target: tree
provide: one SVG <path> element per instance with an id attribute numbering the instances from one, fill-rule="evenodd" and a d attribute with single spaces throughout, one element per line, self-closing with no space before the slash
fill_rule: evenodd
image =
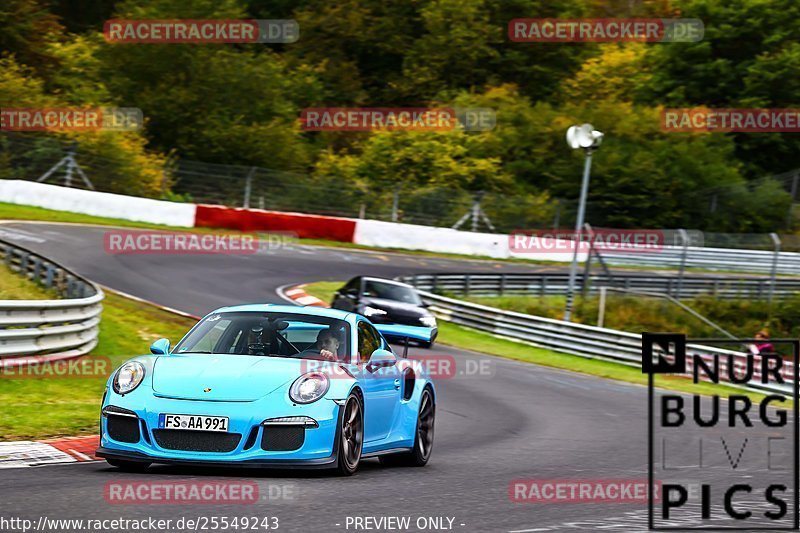
<path id="1" fill-rule="evenodd" d="M 429 101 L 438 94 L 457 88 L 482 87 L 490 77 L 493 63 L 501 55 L 491 44 L 496 44 L 499 28 L 490 25 L 490 17 L 485 0 L 433 0 L 419 10 L 424 33 L 413 44 L 404 57 L 403 66 L 404 78 L 392 84 L 412 101 L 421 102 Z"/>
<path id="2" fill-rule="evenodd" d="M 567 147 L 564 136 L 569 125 L 589 122 L 607 135 L 594 160 L 587 221 L 599 226 L 626 227 L 706 227 L 709 195 L 698 197 L 697 192 L 716 187 L 745 187 L 739 164 L 734 156 L 734 141 L 728 135 L 703 133 L 687 134 L 662 131 L 660 109 L 615 100 L 616 90 L 599 92 L 613 97 L 571 101 L 557 106 L 544 103 L 532 104 L 512 86 L 504 85 L 479 94 L 462 93 L 453 100 L 456 107 L 489 107 L 497 110 L 497 126 L 494 130 L 472 134 L 474 156 L 500 158 L 504 169 L 514 176 L 516 184 L 532 192 L 547 190 L 553 196 L 566 200 L 573 208 L 578 196 L 584 155 Z M 727 210 L 728 219 L 719 223 L 733 229 L 738 223 Z"/>
<path id="3" fill-rule="evenodd" d="M 59 38 L 63 30 L 56 16 L 48 10 L 47 4 L 41 0 L 4 0 L 0 5 L 0 25 L 4 29 L 0 34 L 0 54 L 16 56 L 18 61 L 29 66 L 38 68 L 53 63 L 47 52 L 48 45 L 53 41 Z"/>
<path id="4" fill-rule="evenodd" d="M 652 76 L 645 64 L 645 57 L 650 44 L 636 43 L 610 44 L 601 45 L 599 55 L 586 59 L 577 72 L 570 78 L 563 80 L 559 102 L 592 101 L 596 100 L 637 101 L 636 95 L 648 84 Z"/>
<path id="5" fill-rule="evenodd" d="M 141 108 L 148 120 L 148 135 L 154 148 L 162 150 L 177 149 L 180 156 L 218 163 L 232 163 L 263 166 L 278 169 L 304 168 L 309 159 L 308 148 L 300 133 L 297 119 L 300 107 L 314 100 L 319 89 L 312 72 L 299 68 L 291 73 L 282 58 L 262 45 L 245 45 L 239 46 L 166 44 L 144 45 L 114 44 L 100 49 L 101 72 L 110 89 L 124 105 Z M 120 18 L 203 18 L 234 19 L 246 16 L 243 7 L 233 0 L 218 1 L 204 0 L 193 2 L 190 7 L 162 0 L 130 0 L 119 5 L 116 16 Z"/>
<path id="6" fill-rule="evenodd" d="M 294 16 L 301 28 L 301 39 L 285 49 L 291 66 L 303 65 L 312 67 L 324 83 L 324 93 L 320 101 L 329 106 L 354 105 L 395 106 L 411 103 L 397 92 L 396 86 L 403 77 L 403 61 L 406 53 L 421 34 L 417 3 L 401 0 L 345 0 L 334 2 L 317 1 L 307 2 L 294 12 Z"/>
<path id="7" fill-rule="evenodd" d="M 149 152 L 145 149 L 146 139 L 138 132 L 99 131 L 95 132 L 66 132 L 48 136 L 15 134 L 15 138 L 7 139 L 0 151 L 4 154 L 0 161 L 0 173 L 4 178 L 23 179 L 36 179 L 64 155 L 65 145 L 77 142 L 79 162 L 97 188 L 101 190 L 143 196 L 157 196 L 161 194 L 163 175 L 163 157 L 155 152 Z M 69 107 L 76 105 L 89 105 L 100 107 L 110 103 L 99 101 L 67 102 L 45 92 L 45 83 L 36 77 L 31 70 L 19 64 L 11 56 L 0 60 L 0 107 L 23 108 Z"/>
<path id="8" fill-rule="evenodd" d="M 388 217 L 393 193 L 397 190 L 401 199 L 401 207 L 407 216 L 418 222 L 451 225 L 470 208 L 475 192 L 486 191 L 513 193 L 515 189 L 511 176 L 503 170 L 499 158 L 478 157 L 475 145 L 478 140 L 473 134 L 460 131 L 436 132 L 384 131 L 370 134 L 362 143 L 357 153 L 343 154 L 326 153 L 316 164 L 312 175 L 316 183 L 340 183 L 342 188 L 356 187 L 362 191 L 362 201 L 366 201 L 368 212 Z M 498 204 L 496 212 L 503 211 Z"/>
<path id="9" fill-rule="evenodd" d="M 749 0 L 688 0 L 681 4 L 681 17 L 701 18 L 705 25 L 705 39 L 696 43 L 681 43 L 651 47 L 646 57 L 646 65 L 652 76 L 641 92 L 637 102 L 677 107 L 707 106 L 712 108 L 739 107 L 791 107 L 797 105 L 798 36 L 800 32 L 800 4 L 794 0 L 753 1 Z M 800 166 L 800 142 L 796 134 L 736 134 L 736 157 L 745 164 L 745 171 L 750 178 L 783 171 Z"/>

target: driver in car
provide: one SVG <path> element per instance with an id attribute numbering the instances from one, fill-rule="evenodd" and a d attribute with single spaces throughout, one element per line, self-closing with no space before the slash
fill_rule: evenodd
<path id="1" fill-rule="evenodd" d="M 299 353 L 297 357 L 312 359 L 317 359 L 322 358 L 323 360 L 336 361 L 339 347 L 339 340 L 335 333 L 329 327 L 319 332 L 315 343 L 304 351 Z"/>

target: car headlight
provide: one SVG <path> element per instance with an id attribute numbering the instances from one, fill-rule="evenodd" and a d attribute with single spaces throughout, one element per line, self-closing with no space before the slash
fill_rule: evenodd
<path id="1" fill-rule="evenodd" d="M 425 326 L 433 328 L 437 326 L 436 318 L 432 315 L 427 315 L 429 316 L 424 316 L 420 318 L 420 320 Z"/>
<path id="2" fill-rule="evenodd" d="M 368 317 L 386 315 L 387 313 L 386 311 L 381 309 L 375 308 L 369 306 L 365 306 L 364 309 L 364 316 Z"/>
<path id="3" fill-rule="evenodd" d="M 293 402 L 301 404 L 307 404 L 318 400 L 328 391 L 330 383 L 328 378 L 325 374 L 318 372 L 309 372 L 299 377 L 292 385 L 289 391 L 290 398 Z"/>
<path id="4" fill-rule="evenodd" d="M 145 369 L 143 365 L 135 360 L 124 364 L 116 373 L 113 380 L 113 389 L 118 394 L 126 394 L 137 388 L 144 378 L 145 373 Z"/>

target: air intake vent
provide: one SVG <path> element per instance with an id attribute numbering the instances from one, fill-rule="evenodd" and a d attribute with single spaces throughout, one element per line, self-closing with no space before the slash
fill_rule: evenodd
<path id="1" fill-rule="evenodd" d="M 252 448 L 256 443 L 258 435 L 259 426 L 254 426 L 251 430 L 244 446 L 244 450 L 248 450 Z"/>
<path id="2" fill-rule="evenodd" d="M 142 419 L 140 421 L 142 437 L 146 442 L 147 444 L 151 444 L 151 442 L 146 422 Z"/>
<path id="3" fill-rule="evenodd" d="M 119 416 L 107 416 L 107 427 L 108 435 L 111 439 L 119 442 L 132 443 L 138 443 L 140 439 L 139 423 L 139 419 L 135 417 Z"/>
<path id="4" fill-rule="evenodd" d="M 225 433 L 187 430 L 153 429 L 153 435 L 157 444 L 164 449 L 186 451 L 202 452 L 225 453 L 235 450 L 243 435 L 236 433 Z"/>
<path id="5" fill-rule="evenodd" d="M 268 425 L 263 427 L 263 432 L 261 442 L 261 448 L 266 451 L 287 451 L 296 450 L 303 446 L 305 435 L 305 429 L 301 426 L 288 426 Z"/>

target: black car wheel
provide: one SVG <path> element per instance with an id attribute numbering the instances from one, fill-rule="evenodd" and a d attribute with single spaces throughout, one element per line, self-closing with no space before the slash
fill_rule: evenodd
<path id="1" fill-rule="evenodd" d="M 111 466 L 118 468 L 125 472 L 145 472 L 150 465 L 150 463 L 145 462 L 127 461 L 115 459 L 106 459 L 107 463 Z"/>
<path id="2" fill-rule="evenodd" d="M 434 435 L 435 413 L 435 403 L 433 394 L 430 388 L 425 388 L 422 394 L 418 416 L 415 440 L 413 449 L 409 452 L 398 454 L 393 454 L 380 457 L 380 462 L 385 465 L 390 466 L 425 466 L 429 460 L 432 452 Z"/>
<path id="3" fill-rule="evenodd" d="M 339 432 L 339 447 L 337 469 L 341 475 L 349 476 L 354 474 L 358 469 L 362 455 L 364 428 L 363 410 L 361 402 L 357 395 L 351 394 L 345 404 Z"/>

